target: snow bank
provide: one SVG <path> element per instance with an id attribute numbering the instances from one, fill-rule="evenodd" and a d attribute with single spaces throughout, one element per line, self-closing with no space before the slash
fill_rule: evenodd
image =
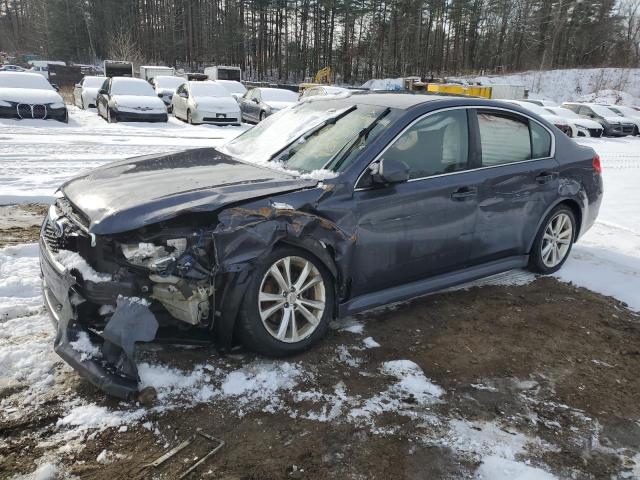
<path id="1" fill-rule="evenodd" d="M 538 71 L 529 71 L 507 75 L 458 77 L 450 79 L 465 82 L 479 82 L 483 85 L 502 84 L 521 85 L 530 90 L 530 97 L 552 100 L 558 102 L 579 100 L 593 93 L 598 97 L 606 95 L 603 91 L 615 91 L 622 92 L 620 99 L 622 104 L 629 105 L 640 104 L 640 69 L 604 68 L 600 69 L 573 69 Z"/>

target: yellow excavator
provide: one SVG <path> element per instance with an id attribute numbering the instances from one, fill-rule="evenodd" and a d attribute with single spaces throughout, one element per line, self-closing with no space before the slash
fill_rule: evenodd
<path id="1" fill-rule="evenodd" d="M 327 66 L 317 71 L 313 79 L 308 79 L 308 81 L 299 84 L 299 93 L 301 94 L 306 89 L 315 86 L 324 84 L 326 85 L 331 84 L 331 67 Z"/>

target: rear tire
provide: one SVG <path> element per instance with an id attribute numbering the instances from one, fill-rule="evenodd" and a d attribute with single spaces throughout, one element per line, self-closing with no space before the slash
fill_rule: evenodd
<path id="1" fill-rule="evenodd" d="M 530 255 L 528 268 L 534 272 L 544 274 L 550 274 L 559 270 L 562 266 L 569 256 L 577 232 L 575 216 L 572 210 L 566 206 L 560 205 L 552 210 L 544 220 L 536 236 Z"/>
<path id="2" fill-rule="evenodd" d="M 190 110 L 187 110 L 187 122 L 188 124 L 193 125 L 194 124 L 192 119 L 191 112 Z"/>
<path id="3" fill-rule="evenodd" d="M 302 352 L 308 349 L 325 335 L 332 317 L 334 298 L 333 276 L 316 257 L 301 249 L 287 246 L 276 248 L 268 255 L 257 262 L 241 305 L 239 314 L 242 342 L 248 349 L 267 356 L 281 357 Z"/>

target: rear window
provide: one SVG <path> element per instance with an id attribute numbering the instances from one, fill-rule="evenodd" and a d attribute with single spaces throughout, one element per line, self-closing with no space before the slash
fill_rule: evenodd
<path id="1" fill-rule="evenodd" d="M 480 133 L 483 166 L 494 166 L 534 159 L 546 158 L 551 156 L 552 137 L 548 130 L 536 121 L 497 112 L 478 112 L 478 121 Z"/>
<path id="2" fill-rule="evenodd" d="M 533 159 L 540 158 L 546 158 L 550 156 L 551 150 L 551 134 L 543 127 L 535 121 L 531 121 L 530 124 L 531 134 L 532 156 Z"/>
<path id="3" fill-rule="evenodd" d="M 494 113 L 478 112 L 478 118 L 481 142 L 483 166 L 493 166 L 527 160 L 531 158 L 531 146 L 528 123 L 510 116 Z"/>

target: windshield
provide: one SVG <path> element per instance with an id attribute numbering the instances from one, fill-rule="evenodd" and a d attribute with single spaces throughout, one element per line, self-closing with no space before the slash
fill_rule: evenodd
<path id="1" fill-rule="evenodd" d="M 42 75 L 34 73 L 28 73 L 0 72 L 0 88 L 12 88 L 35 89 L 53 90 L 53 88 L 47 80 Z"/>
<path id="2" fill-rule="evenodd" d="M 589 105 L 592 110 L 598 115 L 604 117 L 614 117 L 618 116 L 617 114 L 606 107 L 599 105 Z"/>
<path id="3" fill-rule="evenodd" d="M 228 92 L 233 93 L 239 93 L 243 94 L 245 93 L 247 89 L 240 82 L 223 80 L 219 80 L 218 83 L 222 85 Z"/>
<path id="4" fill-rule="evenodd" d="M 215 83 L 208 81 L 202 82 L 189 82 L 191 92 L 193 96 L 200 97 L 225 97 L 229 96 L 229 92 L 223 87 Z"/>
<path id="5" fill-rule="evenodd" d="M 83 87 L 90 88 L 100 88 L 103 83 L 104 83 L 105 77 L 101 77 L 94 76 L 90 77 L 85 77 L 83 83 Z"/>
<path id="6" fill-rule="evenodd" d="M 357 158 L 358 153 L 384 130 L 398 115 L 397 111 L 382 106 L 362 105 L 348 105 L 325 101 L 320 101 L 301 104 L 268 117 L 265 120 L 221 148 L 223 152 L 247 161 L 257 163 L 265 163 L 273 158 L 285 168 L 305 173 L 326 169 L 336 172 L 342 171 Z"/>
<path id="7" fill-rule="evenodd" d="M 158 88 L 167 89 L 171 89 L 175 90 L 176 89 L 185 82 L 184 78 L 173 76 L 156 76 L 154 80 Z"/>
<path id="8" fill-rule="evenodd" d="M 155 93 L 152 87 L 145 81 L 141 79 L 113 78 L 111 89 L 111 95 L 124 95 L 147 96 L 155 96 Z"/>
<path id="9" fill-rule="evenodd" d="M 260 90 L 262 101 L 273 101 L 296 102 L 298 99 L 298 95 L 292 91 L 281 89 L 276 89 L 264 88 Z"/>

